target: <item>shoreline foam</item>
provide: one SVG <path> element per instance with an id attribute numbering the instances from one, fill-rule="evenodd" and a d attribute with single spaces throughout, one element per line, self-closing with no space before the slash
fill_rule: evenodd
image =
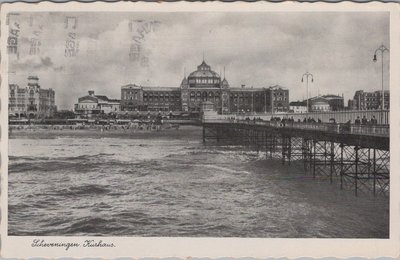
<path id="1" fill-rule="evenodd" d="M 170 128 L 169 129 L 153 130 L 125 129 L 120 128 L 116 129 L 102 130 L 98 128 L 72 129 L 64 128 L 66 129 L 45 129 L 41 128 L 23 129 L 13 129 L 9 134 L 9 139 L 52 139 L 60 137 L 83 138 L 105 138 L 103 137 L 112 138 L 180 138 L 184 139 L 191 138 L 201 139 L 201 127 L 195 126 L 182 126 L 178 129 Z"/>

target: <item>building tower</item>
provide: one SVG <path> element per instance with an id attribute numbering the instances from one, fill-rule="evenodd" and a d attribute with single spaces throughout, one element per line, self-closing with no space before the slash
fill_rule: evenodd
<path id="1" fill-rule="evenodd" d="M 225 77 L 225 66 L 224 69 L 224 77 L 221 83 L 222 100 L 221 101 L 221 112 L 224 113 L 229 113 L 230 111 L 230 106 L 229 101 L 230 97 L 229 84 Z"/>
<path id="2" fill-rule="evenodd" d="M 188 81 L 187 79 L 185 74 L 180 86 L 181 92 L 181 97 L 182 111 L 186 112 L 189 111 L 189 86 Z"/>

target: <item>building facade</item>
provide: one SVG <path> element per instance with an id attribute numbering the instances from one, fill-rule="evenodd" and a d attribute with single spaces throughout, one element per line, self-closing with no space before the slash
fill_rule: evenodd
<path id="1" fill-rule="evenodd" d="M 328 94 L 330 95 L 324 95 L 322 96 L 329 104 L 331 112 L 332 111 L 339 111 L 344 110 L 344 96 L 334 95 Z"/>
<path id="2" fill-rule="evenodd" d="M 330 111 L 331 109 L 329 102 L 327 99 L 321 96 L 317 96 L 309 99 L 309 111 L 312 112 L 321 112 Z"/>
<path id="3" fill-rule="evenodd" d="M 28 82 L 26 87 L 20 87 L 15 84 L 9 84 L 9 105 L 8 110 L 10 116 L 15 117 L 22 118 L 20 117 L 29 118 L 48 118 L 53 116 L 57 109 L 55 102 L 55 92 L 52 88 L 46 89 L 41 88 L 39 84 L 39 78 L 35 76 L 28 76 Z"/>
<path id="4" fill-rule="evenodd" d="M 307 111 L 307 105 L 306 101 L 294 101 L 289 103 L 289 112 L 298 113 L 306 113 Z"/>
<path id="5" fill-rule="evenodd" d="M 366 92 L 362 90 L 359 90 L 355 92 L 354 97 L 352 101 L 349 101 L 349 107 L 350 105 L 352 110 L 372 110 L 381 109 L 382 107 L 382 92 L 380 91 Z M 390 91 L 384 91 L 384 109 L 389 109 L 390 107 Z"/>
<path id="6" fill-rule="evenodd" d="M 153 87 L 139 86 L 134 84 L 130 84 L 121 87 L 121 110 L 124 111 L 180 111 L 181 107 L 181 93 L 180 88 L 158 87 Z"/>
<path id="7" fill-rule="evenodd" d="M 75 113 L 81 117 L 85 118 L 89 118 L 97 116 L 103 114 L 118 113 L 120 110 L 120 100 L 114 99 L 110 99 L 106 96 L 102 95 L 95 95 L 95 91 L 88 91 L 88 95 L 78 98 L 78 103 L 75 104 L 74 109 Z"/>
<path id="8" fill-rule="evenodd" d="M 203 102 L 212 103 L 215 110 L 219 113 L 264 112 L 284 112 L 289 110 L 289 90 L 280 86 L 276 86 L 265 88 L 247 88 L 243 85 L 240 87 L 232 88 L 225 77 L 221 79 L 220 75 L 213 71 L 204 60 L 188 77 L 184 77 L 179 87 L 156 87 L 140 86 L 133 84 L 126 85 L 121 87 L 121 110 L 126 111 L 181 111 L 191 113 L 199 113 Z"/>

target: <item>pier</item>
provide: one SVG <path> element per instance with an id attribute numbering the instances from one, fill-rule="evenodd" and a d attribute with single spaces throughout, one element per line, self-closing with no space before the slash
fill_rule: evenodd
<path id="1" fill-rule="evenodd" d="M 314 178 L 326 178 L 332 183 L 339 183 L 341 189 L 352 189 L 356 195 L 371 193 L 375 195 L 389 196 L 390 170 L 390 151 L 389 124 L 359 125 L 338 122 L 330 123 L 325 121 L 317 123 L 301 122 L 290 120 L 278 121 L 264 120 L 259 117 L 245 120 L 232 116 L 227 115 L 209 116 L 205 115 L 202 120 L 203 134 L 203 143 L 214 142 L 223 144 L 242 145 L 258 151 L 266 152 L 266 159 L 277 159 L 288 165 L 300 163 L 306 172 Z M 338 114 L 335 118 L 363 117 L 355 112 L 346 116 Z M 389 121 L 389 112 L 377 112 Z M 286 115 L 279 115 L 283 118 L 291 118 Z"/>

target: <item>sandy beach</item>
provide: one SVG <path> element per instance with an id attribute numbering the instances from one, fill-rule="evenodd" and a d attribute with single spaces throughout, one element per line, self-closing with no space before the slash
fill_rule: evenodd
<path id="1" fill-rule="evenodd" d="M 193 137 L 198 136 L 199 140 L 200 140 L 202 133 L 202 128 L 198 126 L 180 126 L 178 129 L 174 128 L 164 128 L 158 131 L 156 130 L 142 130 L 130 128 L 131 129 L 113 128 L 108 130 L 97 128 L 71 129 L 67 127 L 63 129 L 45 129 L 40 127 L 36 127 L 29 129 L 12 129 L 9 133 L 9 138 L 12 139 L 26 138 L 31 139 L 52 139 L 60 137 L 89 138 L 139 138 L 169 138 L 171 137 L 179 139 L 185 139 L 189 137 Z"/>

